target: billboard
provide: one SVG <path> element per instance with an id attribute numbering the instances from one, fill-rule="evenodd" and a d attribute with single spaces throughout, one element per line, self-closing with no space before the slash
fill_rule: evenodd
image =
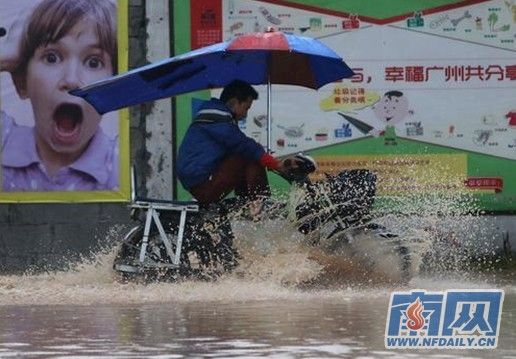
<path id="1" fill-rule="evenodd" d="M 128 110 L 101 116 L 88 104 L 81 99 L 71 95 L 67 91 L 127 70 L 127 45 L 128 41 L 127 0 L 81 0 L 77 1 L 57 0 L 21 0 L 16 2 L 1 2 L 0 7 L 1 26 L 6 29 L 6 35 L 1 38 L 0 61 L 0 127 L 2 135 L 1 151 L 0 202 L 43 202 L 124 201 L 129 198 L 129 161 Z"/>
<path id="2" fill-rule="evenodd" d="M 176 5 L 176 27 L 191 28 L 189 41 L 180 40 L 176 31 L 176 54 L 216 42 L 228 40 L 245 33 L 273 29 L 318 39 L 339 53 L 356 74 L 353 78 L 326 85 L 318 91 L 290 86 L 272 85 L 272 150 L 278 156 L 303 151 L 316 157 L 320 167 L 314 179 L 349 168 L 369 168 L 378 174 L 378 192 L 380 199 L 412 193 L 466 194 L 474 196 L 482 209 L 501 212 L 516 210 L 516 2 L 504 0 L 470 1 L 391 1 L 383 5 L 365 1 L 318 1 L 308 0 L 286 1 L 219 0 L 215 1 L 192 1 L 187 5 Z M 266 145 L 266 87 L 256 86 L 261 98 L 252 106 L 248 118 L 239 125 L 245 134 Z M 192 99 L 219 95 L 217 90 L 210 94 L 195 94 L 178 99 L 179 123 L 178 140 L 188 125 L 192 107 Z"/>

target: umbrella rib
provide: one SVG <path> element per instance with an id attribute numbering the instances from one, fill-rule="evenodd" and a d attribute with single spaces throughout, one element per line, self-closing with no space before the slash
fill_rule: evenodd
<path id="1" fill-rule="evenodd" d="M 240 40 L 236 46 L 233 40 L 190 51 L 190 52 L 133 70 L 121 75 L 74 90 L 70 93 L 84 98 L 96 108 L 103 108 L 113 110 L 139 103 L 204 89 L 222 87 L 234 79 L 240 79 L 254 85 L 268 84 L 268 128 L 271 129 L 271 100 L 270 89 L 272 84 L 296 85 L 315 89 L 334 81 L 353 76 L 353 72 L 336 53 L 325 45 L 314 39 L 277 32 L 278 33 L 261 33 L 238 36 Z M 308 60 L 302 61 L 297 58 L 306 56 Z M 307 65 L 304 71 L 302 65 Z M 268 137 L 269 143 L 272 137 Z"/>
<path id="2" fill-rule="evenodd" d="M 186 72 L 169 80 L 158 86 L 158 89 L 162 90 L 166 90 L 179 82 L 192 77 L 193 76 L 203 71 L 206 67 L 206 65 L 203 65 L 196 68 Z"/>

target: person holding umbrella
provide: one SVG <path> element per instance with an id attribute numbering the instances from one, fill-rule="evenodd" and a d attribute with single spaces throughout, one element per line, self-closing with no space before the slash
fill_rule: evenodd
<path id="1" fill-rule="evenodd" d="M 225 88 L 220 99 L 212 99 L 201 109 L 188 131 L 179 151 L 176 172 L 183 186 L 202 203 L 212 203 L 220 200 L 233 190 L 239 195 L 251 197 L 270 194 L 265 168 L 276 170 L 284 177 L 288 177 L 283 165 L 268 153 L 271 147 L 272 131 L 271 100 L 272 84 L 293 85 L 316 89 L 333 82 L 352 77 L 354 73 L 338 54 L 316 39 L 281 32 L 268 31 L 261 33 L 245 34 L 224 42 L 214 44 L 150 64 L 78 89 L 71 90 L 70 94 L 84 98 L 101 114 L 132 105 L 206 89 Z M 251 85 L 267 85 L 267 150 L 240 131 L 235 122 L 245 117 L 249 108 L 258 95 Z M 229 83 L 236 78 L 240 81 Z"/>
<path id="2" fill-rule="evenodd" d="M 201 106 L 187 132 L 178 151 L 177 164 L 177 171 L 178 177 L 183 186 L 202 204 L 208 204 L 217 202 L 221 200 L 234 190 L 236 195 L 252 202 L 251 215 L 255 216 L 260 212 L 263 201 L 258 199 L 270 196 L 270 190 L 267 178 L 266 168 L 282 172 L 283 163 L 264 150 L 263 146 L 244 134 L 238 127 L 238 122 L 246 117 L 249 109 L 258 97 L 256 90 L 246 82 L 239 80 L 234 80 L 224 87 L 219 99 L 213 98 Z"/>

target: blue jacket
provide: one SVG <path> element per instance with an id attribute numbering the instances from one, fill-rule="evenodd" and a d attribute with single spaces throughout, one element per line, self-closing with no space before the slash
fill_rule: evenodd
<path id="1" fill-rule="evenodd" d="M 186 189 L 190 189 L 206 181 L 219 165 L 225 157 L 234 154 L 238 154 L 250 160 L 258 161 L 265 152 L 262 145 L 245 135 L 239 128 L 231 112 L 222 101 L 213 98 L 201 106 L 193 122 L 188 129 L 183 140 L 178 152 L 176 169 L 179 180 Z"/>

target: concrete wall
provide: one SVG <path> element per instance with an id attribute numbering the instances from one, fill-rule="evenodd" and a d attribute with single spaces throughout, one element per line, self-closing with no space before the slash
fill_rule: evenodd
<path id="1" fill-rule="evenodd" d="M 83 256 L 88 256 L 102 248 L 109 248 L 124 230 L 131 225 L 127 203 L 83 203 L 79 204 L 0 204 L 0 273 L 18 273 L 27 269 L 42 270 L 50 270 L 63 267 L 78 260 Z M 145 147 L 147 132 L 145 119 L 151 105 L 140 105 L 130 109 L 131 162 L 136 164 L 141 170 L 138 186 L 145 195 L 145 178 L 151 173 L 148 161 L 150 156 Z M 129 67 L 133 68 L 147 63 L 146 52 L 147 28 L 146 5 L 144 0 L 129 0 Z"/>
<path id="2" fill-rule="evenodd" d="M 151 171 L 147 177 L 146 184 L 146 188 L 147 196 L 151 198 L 159 198 L 167 200 L 173 200 L 173 142 L 172 135 L 173 131 L 171 118 L 172 116 L 172 103 L 170 98 L 166 98 L 154 102 L 151 106 L 149 113 L 147 115 L 146 127 L 148 135 L 146 138 L 146 147 L 149 154 L 149 168 Z M 148 20 L 147 27 L 149 33 L 154 35 L 147 38 L 147 58 L 149 62 L 155 62 L 170 56 L 171 50 L 169 0 L 155 0 L 153 1 L 146 1 L 146 16 Z"/>
<path id="3" fill-rule="evenodd" d="M 118 233 L 122 233 L 129 225 L 129 218 L 127 209 L 125 204 L 114 204 L 87 203 L 83 204 L 14 204 L 0 205 L 0 273 L 16 273 L 30 269 L 37 271 L 59 269 L 78 261 L 82 257 L 88 257 L 104 248 L 108 248 L 113 245 Z"/>

